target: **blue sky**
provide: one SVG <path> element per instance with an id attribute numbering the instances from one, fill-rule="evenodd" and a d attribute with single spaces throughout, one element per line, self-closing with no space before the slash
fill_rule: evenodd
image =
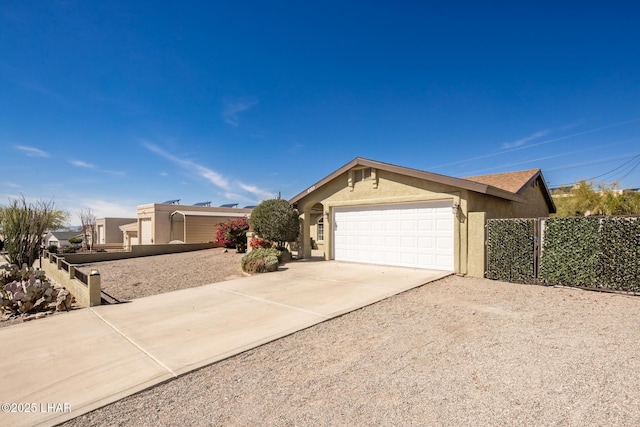
<path id="1" fill-rule="evenodd" d="M 254 204 L 279 192 L 288 199 L 357 156 L 459 177 L 540 167 L 551 187 L 591 178 L 619 181 L 623 187 L 640 187 L 640 31 L 638 2 L 416 2 L 287 2 L 143 1 L 5 0 L 0 3 L 0 144 L 1 150 L 0 205 L 22 194 L 29 200 L 50 200 L 76 217 L 79 210 L 90 206 L 98 216 L 135 216 L 135 205 L 180 198 L 185 205 L 198 202 Z"/>

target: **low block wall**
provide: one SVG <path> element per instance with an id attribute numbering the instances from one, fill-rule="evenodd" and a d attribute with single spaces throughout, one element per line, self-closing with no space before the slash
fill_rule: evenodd
<path id="1" fill-rule="evenodd" d="M 75 268 L 71 265 L 67 265 L 68 271 L 63 268 L 64 259 L 60 257 L 46 256 L 42 258 L 41 267 L 47 277 L 51 279 L 61 286 L 65 287 L 75 298 L 77 304 L 83 307 L 89 307 L 101 305 L 100 279 L 100 275 L 88 275 L 88 285 L 75 278 Z"/>
<path id="2" fill-rule="evenodd" d="M 68 254 L 60 254 L 69 264 L 84 264 L 97 262 L 118 260 L 148 256 L 194 251 L 214 248 L 222 246 L 214 243 L 194 243 L 192 244 L 168 244 L 146 245 L 133 245 L 131 251 L 127 252 L 102 252 L 90 253 Z"/>

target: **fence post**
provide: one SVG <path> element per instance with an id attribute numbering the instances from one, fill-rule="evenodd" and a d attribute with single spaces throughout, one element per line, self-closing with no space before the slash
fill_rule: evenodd
<path id="1" fill-rule="evenodd" d="M 90 272 L 88 278 L 89 300 L 89 307 L 101 305 L 101 292 L 100 294 L 101 279 L 99 271 L 95 269 Z"/>

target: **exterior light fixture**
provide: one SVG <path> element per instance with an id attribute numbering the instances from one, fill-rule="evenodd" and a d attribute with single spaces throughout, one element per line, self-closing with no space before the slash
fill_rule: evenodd
<path id="1" fill-rule="evenodd" d="M 93 276 L 100 275 L 99 271 L 97 269 L 93 269 L 92 271 L 91 269 L 90 276 Z"/>
<path id="2" fill-rule="evenodd" d="M 452 213 L 455 215 L 457 215 L 459 210 L 459 204 L 457 203 L 453 203 L 452 208 Z"/>

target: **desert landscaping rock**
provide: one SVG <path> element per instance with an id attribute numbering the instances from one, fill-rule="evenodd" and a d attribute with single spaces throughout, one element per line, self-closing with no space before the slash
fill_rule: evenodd
<path id="1" fill-rule="evenodd" d="M 451 276 L 291 335 L 142 392 L 67 422 L 66 426 L 130 425 L 134 426 L 205 425 L 247 426 L 252 425 L 551 425 L 564 426 L 607 425 L 640 425 L 640 328 L 636 327 L 640 312 L 640 298 L 562 288 L 549 288 Z"/>
<path id="2" fill-rule="evenodd" d="M 225 251 L 222 247 L 208 250 L 144 257 L 88 264 L 79 267 L 84 273 L 95 269 L 99 270 L 101 277 L 101 289 L 116 298 L 123 301 L 184 289 L 195 287 L 226 280 L 242 277 L 240 262 L 243 254 L 239 254 L 234 250 Z"/>

